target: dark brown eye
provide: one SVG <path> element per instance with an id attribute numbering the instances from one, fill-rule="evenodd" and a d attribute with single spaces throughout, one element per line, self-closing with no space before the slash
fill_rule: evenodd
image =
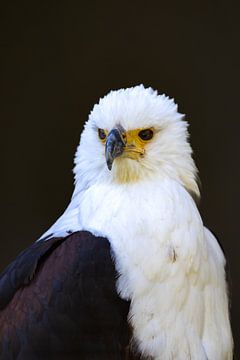
<path id="1" fill-rule="evenodd" d="M 98 135 L 101 140 L 107 139 L 106 138 L 106 134 L 104 130 L 102 129 L 98 129 Z"/>
<path id="2" fill-rule="evenodd" d="M 153 130 L 149 129 L 143 129 L 145 130 L 141 130 L 138 134 L 138 136 L 143 140 L 147 140 L 145 141 L 152 139 L 153 137 Z"/>

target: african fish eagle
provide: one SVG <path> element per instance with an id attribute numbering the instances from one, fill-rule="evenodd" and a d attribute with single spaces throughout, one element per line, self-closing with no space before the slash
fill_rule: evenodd
<path id="1" fill-rule="evenodd" d="M 85 125 L 75 159 L 75 188 L 70 204 L 64 213 L 42 237 L 18 256 L 0 276 L 0 359 L 34 360 L 58 359 L 105 360 L 135 359 L 174 360 L 231 360 L 233 345 L 229 318 L 228 299 L 225 276 L 225 257 L 215 237 L 203 224 L 194 199 L 200 195 L 196 179 L 197 170 L 191 155 L 192 151 L 188 139 L 187 125 L 173 100 L 141 85 L 131 88 L 112 91 L 95 105 Z"/>

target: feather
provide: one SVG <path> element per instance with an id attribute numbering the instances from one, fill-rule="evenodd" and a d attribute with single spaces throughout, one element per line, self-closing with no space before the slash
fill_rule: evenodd
<path id="1" fill-rule="evenodd" d="M 129 303 L 118 297 L 115 286 L 116 272 L 111 257 L 109 241 L 103 238 L 96 237 L 87 232 L 77 232 L 63 239 L 52 238 L 46 242 L 42 241 L 34 244 L 19 256 L 12 265 L 4 273 L 5 281 L 0 289 L 0 295 L 5 292 L 6 281 L 13 277 L 14 270 L 19 280 L 16 287 L 14 281 L 11 295 L 5 303 L 5 307 L 0 312 L 0 358 L 5 360 L 10 359 L 51 359 L 56 357 L 71 359 L 123 359 L 129 340 L 129 333 L 127 319 Z M 30 263 L 35 265 L 27 268 L 17 266 L 23 263 Z M 31 272 L 34 267 L 34 276 Z"/>

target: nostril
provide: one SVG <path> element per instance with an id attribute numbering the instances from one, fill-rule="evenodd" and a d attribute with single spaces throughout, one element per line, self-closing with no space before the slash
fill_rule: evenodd
<path id="1" fill-rule="evenodd" d="M 125 132 L 120 132 L 119 134 L 123 143 L 126 144 L 126 141 L 127 137 Z"/>

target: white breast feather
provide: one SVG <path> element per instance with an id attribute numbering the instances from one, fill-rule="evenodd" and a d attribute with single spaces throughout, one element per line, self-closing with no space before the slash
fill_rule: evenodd
<path id="1" fill-rule="evenodd" d="M 115 260 L 120 276 L 118 283 L 118 291 L 124 299 L 131 299 L 131 309 L 129 318 L 134 330 L 134 336 L 139 348 L 144 354 L 149 355 L 156 359 L 232 360 L 231 345 L 232 341 L 228 313 L 228 305 L 225 286 L 224 263 L 224 257 L 214 237 L 203 225 L 197 209 L 191 197 L 177 182 L 165 181 L 160 186 L 157 182 L 122 186 L 114 185 L 110 186 L 98 185 L 89 188 L 83 195 L 81 200 L 80 213 L 83 228 L 105 236 L 110 240 L 115 256 Z"/>

